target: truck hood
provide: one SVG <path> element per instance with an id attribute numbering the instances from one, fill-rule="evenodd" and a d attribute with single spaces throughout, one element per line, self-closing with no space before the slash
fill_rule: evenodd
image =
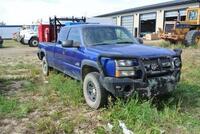
<path id="1" fill-rule="evenodd" d="M 115 54 L 131 56 L 136 57 L 152 57 L 169 56 L 173 56 L 177 54 L 172 50 L 158 47 L 153 46 L 149 46 L 140 44 L 119 44 L 115 45 L 111 44 L 113 45 L 109 45 L 93 46 L 89 47 L 88 50 L 91 51 L 95 52 L 99 54 Z"/>

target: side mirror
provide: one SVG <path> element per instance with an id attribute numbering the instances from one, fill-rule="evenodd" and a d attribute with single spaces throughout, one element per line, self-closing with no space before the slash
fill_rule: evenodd
<path id="1" fill-rule="evenodd" d="M 143 44 L 144 43 L 142 38 L 137 38 L 138 42 L 141 44 Z"/>
<path id="2" fill-rule="evenodd" d="M 73 40 L 65 40 L 67 41 L 62 41 L 62 47 L 73 47 Z"/>
<path id="3" fill-rule="evenodd" d="M 78 48 L 80 47 L 80 42 L 73 42 L 73 47 Z"/>
<path id="4" fill-rule="evenodd" d="M 181 55 L 182 53 L 182 49 L 174 49 L 174 51 L 175 51 L 177 55 Z"/>

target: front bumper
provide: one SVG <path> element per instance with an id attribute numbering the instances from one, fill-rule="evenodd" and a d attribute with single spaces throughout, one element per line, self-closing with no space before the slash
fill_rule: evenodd
<path id="1" fill-rule="evenodd" d="M 154 96 L 161 95 L 172 92 L 174 90 L 177 83 L 180 79 L 180 72 L 175 72 L 171 75 L 163 76 L 151 78 L 149 78 L 145 81 L 141 80 L 136 80 L 129 78 L 123 78 L 105 77 L 101 77 L 100 79 L 101 83 L 105 89 L 115 96 L 118 97 L 128 97 L 132 95 L 132 94 L 136 92 L 140 94 L 139 95 L 150 97 Z"/>
<path id="2" fill-rule="evenodd" d="M 158 71 L 156 75 L 152 75 L 152 72 L 149 72 L 145 69 L 143 61 L 142 63 L 142 58 L 138 57 L 137 58 L 137 59 L 139 63 L 139 69 L 142 73 L 140 78 L 139 79 L 129 78 L 121 78 L 111 77 L 107 76 L 103 67 L 100 61 L 102 57 L 105 57 L 117 59 L 124 59 L 124 58 L 128 59 L 132 57 L 128 57 L 113 55 L 100 55 L 98 59 L 98 63 L 100 70 L 101 78 L 100 76 L 100 81 L 104 88 L 112 94 L 117 97 L 127 97 L 131 96 L 134 92 L 139 92 L 139 95 L 146 96 L 148 97 L 160 95 L 172 92 L 174 90 L 177 83 L 180 79 L 181 72 L 181 68 L 182 64 L 179 69 L 174 67 L 166 70 L 162 70 Z M 176 52 L 177 56 L 181 58 L 181 52 L 183 51 L 177 50 L 173 50 Z M 172 58 L 170 58 L 171 63 L 172 62 Z"/>

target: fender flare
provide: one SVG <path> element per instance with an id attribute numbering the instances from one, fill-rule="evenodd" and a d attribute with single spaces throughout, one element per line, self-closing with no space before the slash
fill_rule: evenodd
<path id="1" fill-rule="evenodd" d="M 83 60 L 81 66 L 81 81 L 82 79 L 83 74 L 82 76 L 83 72 L 83 70 L 84 66 L 88 66 L 92 67 L 96 69 L 100 72 L 100 69 L 97 63 L 97 62 L 90 60 Z"/>
<path id="2" fill-rule="evenodd" d="M 40 60 L 42 60 L 42 54 L 43 52 L 45 57 L 46 55 L 46 51 L 44 49 L 40 49 L 39 51 L 38 49 L 37 55 Z"/>
<path id="3" fill-rule="evenodd" d="M 30 42 L 33 38 L 37 38 L 38 42 L 39 40 L 38 36 L 35 35 L 33 36 L 29 39 L 28 43 L 30 43 Z"/>
<path id="4" fill-rule="evenodd" d="M 35 35 L 31 37 L 30 40 L 33 38 L 35 38 L 39 39 L 38 36 Z"/>

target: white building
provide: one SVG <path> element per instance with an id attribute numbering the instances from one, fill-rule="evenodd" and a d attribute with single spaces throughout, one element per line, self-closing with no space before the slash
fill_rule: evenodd
<path id="1" fill-rule="evenodd" d="M 134 36 L 142 36 L 148 33 L 158 32 L 160 27 L 162 30 L 166 21 L 173 21 L 177 20 L 178 16 L 181 20 L 185 20 L 186 16 L 186 10 L 187 8 L 196 7 L 200 7 L 200 0 L 177 0 L 173 1 L 167 2 L 157 4 L 134 8 L 124 10 L 105 14 L 97 16 L 98 17 L 112 17 L 115 22 L 118 25 L 126 27 Z"/>

